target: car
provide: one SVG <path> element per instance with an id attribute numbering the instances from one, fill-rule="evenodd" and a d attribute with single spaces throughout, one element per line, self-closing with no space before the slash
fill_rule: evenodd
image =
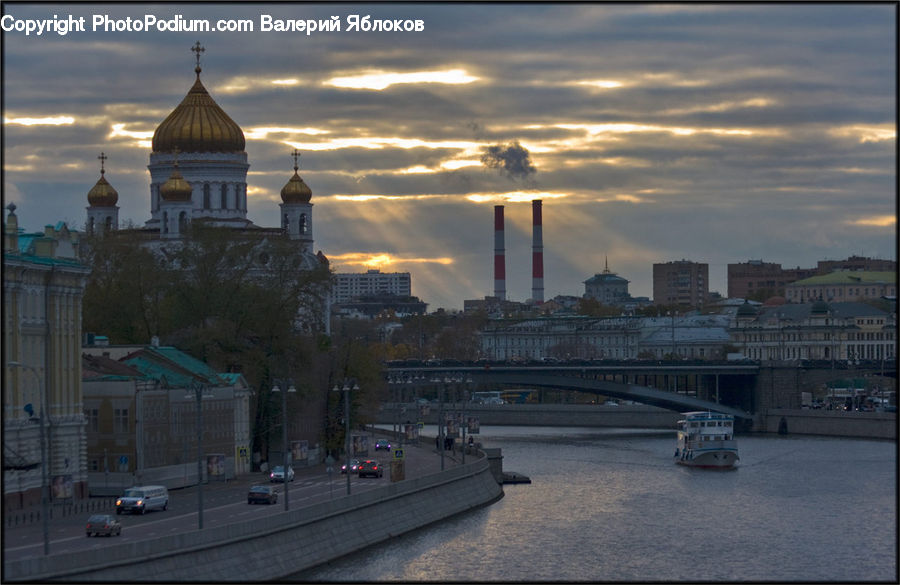
<path id="1" fill-rule="evenodd" d="M 353 473 L 357 473 L 360 462 L 358 459 L 350 459 L 350 471 Z M 341 474 L 347 473 L 347 465 L 345 462 L 341 467 Z"/>
<path id="2" fill-rule="evenodd" d="M 270 473 L 269 477 L 271 482 L 285 482 L 285 475 L 283 466 L 275 466 Z M 288 466 L 287 470 L 287 481 L 294 482 L 294 471 L 292 467 Z"/>
<path id="3" fill-rule="evenodd" d="M 358 476 L 359 478 L 371 476 L 379 478 L 383 476 L 383 467 L 377 460 L 366 460 L 361 463 L 358 470 Z"/>
<path id="4" fill-rule="evenodd" d="M 269 504 L 273 504 L 277 503 L 278 497 L 278 493 L 275 487 L 268 485 L 252 485 L 249 489 L 247 500 L 248 504 L 264 503 Z"/>
<path id="5" fill-rule="evenodd" d="M 159 485 L 152 485 L 148 486 L 135 486 L 125 489 L 123 495 L 116 499 L 116 513 L 121 514 L 125 512 L 143 514 L 151 510 L 167 510 L 169 499 L 167 487 Z"/>
<path id="6" fill-rule="evenodd" d="M 391 443 L 385 439 L 378 439 L 375 443 L 375 451 L 382 450 L 390 451 L 391 447 Z"/>
<path id="7" fill-rule="evenodd" d="M 118 520 L 113 515 L 107 514 L 94 514 L 88 518 L 86 526 L 86 536 L 89 537 L 95 535 L 117 536 L 121 534 L 122 527 Z"/>

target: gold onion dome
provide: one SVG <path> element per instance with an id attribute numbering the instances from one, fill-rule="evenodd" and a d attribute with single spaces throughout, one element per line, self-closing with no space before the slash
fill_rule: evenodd
<path id="1" fill-rule="evenodd" d="M 108 157 L 102 152 L 97 158 L 101 161 L 101 177 L 88 193 L 88 202 L 91 207 L 114 207 L 118 200 L 118 193 L 108 182 L 105 178 L 105 161 Z"/>
<path id="2" fill-rule="evenodd" d="M 179 170 L 176 162 L 175 167 L 169 178 L 160 188 L 159 192 L 162 199 L 169 202 L 181 202 L 190 201 L 192 196 L 192 188 L 188 182 L 184 179 Z"/>
<path id="3" fill-rule="evenodd" d="M 241 129 L 211 97 L 200 80 L 200 69 L 199 64 L 195 69 L 197 76 L 195 83 L 183 100 L 155 130 L 152 141 L 152 151 L 156 153 L 165 152 L 173 152 L 176 148 L 182 152 L 243 152 L 245 148 L 245 138 Z"/>
<path id="4" fill-rule="evenodd" d="M 310 201 L 312 194 L 311 190 L 298 174 L 298 160 L 300 156 L 300 152 L 296 149 L 291 153 L 294 160 L 294 174 L 281 190 L 282 201 L 286 204 L 301 203 L 307 203 Z"/>
<path id="5" fill-rule="evenodd" d="M 294 174 L 281 190 L 281 197 L 283 202 L 287 204 L 298 203 L 307 203 L 310 201 L 312 194 L 311 190 L 308 186 L 298 174 L 298 168 L 295 164 L 294 170 Z"/>
<path id="6" fill-rule="evenodd" d="M 101 177 L 88 193 L 88 201 L 91 207 L 113 207 L 117 204 L 118 198 L 118 193 L 108 182 L 101 173 Z"/>

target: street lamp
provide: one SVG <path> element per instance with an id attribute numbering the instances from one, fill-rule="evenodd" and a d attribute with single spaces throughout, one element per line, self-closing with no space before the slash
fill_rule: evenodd
<path id="1" fill-rule="evenodd" d="M 45 432 L 46 394 L 45 389 L 40 389 L 41 383 L 41 378 L 36 368 L 16 361 L 9 361 L 7 365 L 10 367 L 17 367 L 31 371 L 38 382 L 40 402 L 40 410 L 37 421 L 39 425 L 40 448 L 41 464 L 41 510 L 43 541 L 43 555 L 49 555 L 49 512 L 48 507 L 49 503 L 48 492 L 46 445 Z M 49 420 L 49 412 L 47 417 Z"/>
<path id="2" fill-rule="evenodd" d="M 467 447 L 466 438 L 466 434 L 468 423 L 466 417 L 466 409 L 469 396 L 469 389 L 473 383 L 473 380 L 470 374 L 467 374 L 465 381 L 466 384 L 463 395 L 462 424 L 462 463 L 465 464 L 465 456 Z"/>
<path id="3" fill-rule="evenodd" d="M 193 396 L 189 393 L 185 395 L 185 399 L 196 398 L 196 404 L 197 449 L 198 451 L 197 467 L 198 477 L 198 529 L 203 530 L 203 461 L 204 455 L 202 441 L 203 429 L 202 406 L 202 399 L 211 397 L 211 394 L 205 393 L 208 388 L 207 384 L 196 380 L 191 382 L 189 390 L 193 390 Z"/>
<path id="4" fill-rule="evenodd" d="M 297 391 L 292 381 L 288 380 L 281 383 L 287 382 L 289 386 L 287 390 L 282 392 L 278 385 L 278 381 L 275 379 L 275 385 L 270 389 L 274 393 L 280 393 L 282 397 L 282 428 L 283 450 L 283 476 L 285 489 L 284 506 L 285 511 L 289 511 L 289 482 L 288 471 L 289 467 L 288 452 L 287 423 L 287 393 L 296 393 Z"/>
<path id="5" fill-rule="evenodd" d="M 345 380 L 342 387 L 335 385 L 331 391 L 344 393 L 344 403 L 345 411 L 344 415 L 345 423 L 345 458 L 347 477 L 347 495 L 351 495 L 351 486 L 350 477 L 351 473 L 350 458 L 350 413 L 349 392 L 352 390 L 356 391 L 360 389 L 357 383 L 353 380 Z"/>

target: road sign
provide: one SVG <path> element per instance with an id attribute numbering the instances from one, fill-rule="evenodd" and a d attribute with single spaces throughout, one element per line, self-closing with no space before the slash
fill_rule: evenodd
<path id="1" fill-rule="evenodd" d="M 402 460 L 405 458 L 403 449 L 393 449 L 394 460 Z"/>

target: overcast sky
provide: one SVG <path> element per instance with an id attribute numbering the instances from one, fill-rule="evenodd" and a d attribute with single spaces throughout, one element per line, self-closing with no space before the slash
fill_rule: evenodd
<path id="1" fill-rule="evenodd" d="M 531 199 L 543 199 L 545 297 L 584 294 L 584 281 L 605 267 L 629 280 L 631 295 L 652 297 L 652 264 L 683 259 L 709 264 L 710 289 L 726 293 L 726 264 L 758 259 L 791 267 L 814 267 L 817 261 L 858 255 L 896 259 L 896 4 L 273 4 L 3 4 L 4 27 L 31 19 L 85 17 L 86 32 L 3 33 L 4 203 L 15 202 L 20 224 L 30 231 L 63 220 L 82 230 L 88 192 L 99 177 L 99 153 L 106 152 L 106 177 L 119 193 L 120 222 L 150 219 L 149 172 L 150 137 L 158 124 L 178 105 L 195 80 L 193 43 L 204 45 L 201 80 L 219 105 L 244 129 L 249 160 L 248 217 L 259 226 L 278 226 L 280 190 L 293 173 L 292 148 L 301 150 L 300 173 L 313 192 L 315 249 L 323 251 L 340 273 L 369 270 L 411 272 L 413 293 L 434 308 L 462 308 L 463 300 L 493 295 L 493 206 L 506 205 L 507 299 L 524 301 L 531 296 Z M 249 19 L 255 32 L 93 32 L 94 14 L 116 19 Z M 264 14 L 283 20 L 341 18 L 341 32 L 264 32 L 259 29 Z M 423 21 L 423 32 L 347 31 L 350 15 Z M 488 147 L 508 157 L 482 161 Z"/>

